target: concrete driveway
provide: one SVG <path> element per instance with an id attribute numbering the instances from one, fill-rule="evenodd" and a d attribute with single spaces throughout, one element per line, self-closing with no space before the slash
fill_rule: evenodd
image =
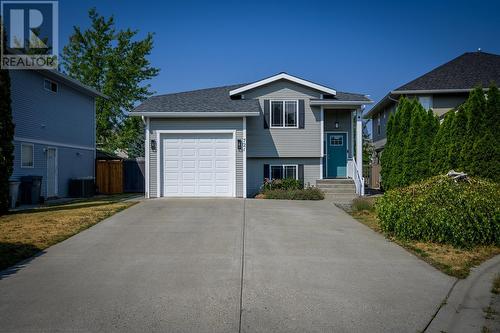
<path id="1" fill-rule="evenodd" d="M 157 199 L 143 202 L 49 249 L 40 256 L 0 274 L 0 332 L 41 331 L 87 331 L 225 332 L 417 332 L 424 328 L 451 286 L 453 280 L 357 222 L 328 202 L 294 202 L 288 201 L 221 199 Z"/>

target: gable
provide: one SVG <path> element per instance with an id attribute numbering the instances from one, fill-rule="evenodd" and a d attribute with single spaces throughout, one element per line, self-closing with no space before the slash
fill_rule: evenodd
<path id="1" fill-rule="evenodd" d="M 284 80 L 312 89 L 325 94 L 336 95 L 336 91 L 333 89 L 298 77 L 290 75 L 286 73 L 282 72 L 273 76 L 251 83 L 230 91 L 231 96 L 237 95 L 244 94 L 248 91 L 270 84 L 277 81 Z"/>

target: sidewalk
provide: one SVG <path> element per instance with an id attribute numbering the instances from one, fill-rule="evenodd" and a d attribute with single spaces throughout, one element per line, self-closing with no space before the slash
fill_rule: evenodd
<path id="1" fill-rule="evenodd" d="M 493 280 L 496 274 L 500 272 L 500 255 L 499 255 L 470 270 L 471 274 L 466 279 L 458 281 L 453 287 L 447 300 L 425 331 L 426 332 L 436 332 L 459 333 L 480 332 L 486 321 L 484 310 L 489 307 L 492 297 L 491 289 Z"/>

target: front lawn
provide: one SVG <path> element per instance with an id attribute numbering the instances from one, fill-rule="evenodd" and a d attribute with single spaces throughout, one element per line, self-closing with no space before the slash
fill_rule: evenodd
<path id="1" fill-rule="evenodd" d="M 464 278 L 468 276 L 471 268 L 500 253 L 500 247 L 491 245 L 475 246 L 467 249 L 454 247 L 452 245 L 421 241 L 401 240 L 391 236 L 386 236 L 387 238 L 401 246 L 438 269 L 451 276 L 459 278 Z M 382 231 L 373 206 L 375 198 L 363 198 L 355 200 L 353 204 L 353 209 L 350 213 L 354 218 L 377 232 L 382 233 Z"/>
<path id="2" fill-rule="evenodd" d="M 108 217 L 137 203 L 122 201 L 129 196 L 118 195 L 99 198 L 80 200 L 64 204 L 52 205 L 26 211 L 11 213 L 0 217 L 0 270 L 8 267 L 39 252 L 80 232 Z"/>

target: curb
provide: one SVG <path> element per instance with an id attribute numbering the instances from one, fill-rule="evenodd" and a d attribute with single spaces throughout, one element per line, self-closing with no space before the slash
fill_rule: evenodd
<path id="1" fill-rule="evenodd" d="M 500 272 L 500 255 L 497 255 L 477 267 L 471 269 L 471 274 L 464 280 L 459 280 L 454 286 L 446 302 L 440 309 L 434 318 L 425 330 L 425 332 L 447 332 L 451 333 L 470 332 L 480 332 L 485 321 L 484 310 L 490 303 L 492 282 L 496 273 Z"/>

